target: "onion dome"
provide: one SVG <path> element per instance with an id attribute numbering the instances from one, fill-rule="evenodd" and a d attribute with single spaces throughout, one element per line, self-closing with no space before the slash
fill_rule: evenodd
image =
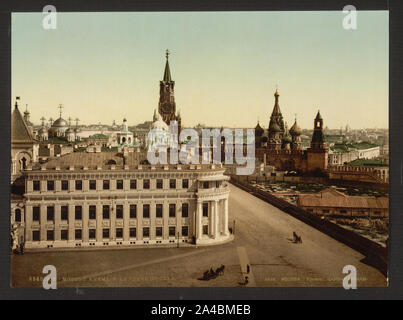
<path id="1" fill-rule="evenodd" d="M 295 122 L 293 126 L 291 127 L 289 131 L 292 136 L 297 136 L 301 135 L 302 131 L 298 125 L 296 119 Z"/>
<path id="2" fill-rule="evenodd" d="M 60 117 L 61 118 L 59 118 L 55 121 L 53 122 L 52 127 L 67 127 L 68 125 L 67 123 L 64 119 Z"/>
<path id="3" fill-rule="evenodd" d="M 271 123 L 270 121 L 269 130 L 271 132 L 281 132 L 281 128 L 280 127 L 276 122 L 272 121 Z"/>
<path id="4" fill-rule="evenodd" d="M 264 129 L 260 126 L 259 122 L 258 122 L 255 128 L 255 132 L 256 136 L 260 136 L 259 137 L 263 135 L 264 131 Z"/>
<path id="5" fill-rule="evenodd" d="M 288 134 L 284 135 L 283 140 L 284 143 L 290 143 L 292 142 L 292 138 L 291 138 L 290 134 L 286 133 Z"/>

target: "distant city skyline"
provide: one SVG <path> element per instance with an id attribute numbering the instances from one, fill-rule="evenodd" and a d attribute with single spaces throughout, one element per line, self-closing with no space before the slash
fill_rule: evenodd
<path id="1" fill-rule="evenodd" d="M 277 85 L 280 95 L 280 108 L 290 128 L 297 113 L 297 121 L 302 128 L 311 129 L 316 112 L 320 109 L 326 128 L 335 129 L 349 125 L 352 129 L 367 128 L 388 128 L 388 11 L 358 12 L 358 30 L 344 30 L 342 26 L 343 12 L 268 12 L 138 13 L 58 13 L 57 30 L 43 30 L 42 25 L 43 13 L 12 13 L 12 105 L 16 96 L 21 96 L 21 112 L 28 103 L 32 123 L 41 124 L 41 117 L 57 119 L 59 115 L 58 104 L 64 104 L 63 118 L 80 118 L 80 124 L 111 124 L 114 119 L 119 126 L 125 116 L 131 126 L 151 120 L 158 103 L 159 82 L 162 78 L 165 61 L 165 48 L 171 50 L 170 62 L 172 77 L 175 82 L 175 96 L 177 107 L 181 111 L 183 127 L 191 127 L 200 123 L 214 127 L 254 127 L 258 119 L 262 127 L 267 128 L 274 103 L 274 92 Z"/>

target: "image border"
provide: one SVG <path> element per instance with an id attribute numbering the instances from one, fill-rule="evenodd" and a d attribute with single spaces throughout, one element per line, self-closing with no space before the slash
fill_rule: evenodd
<path id="1" fill-rule="evenodd" d="M 403 46 L 400 32 L 403 22 L 401 1 L 377 1 L 373 0 L 351 1 L 358 11 L 363 10 L 389 10 L 389 92 L 390 190 L 390 218 L 389 286 L 385 288 L 359 288 L 355 290 L 346 290 L 339 288 L 297 287 L 217 288 L 168 288 L 164 287 L 148 288 L 62 288 L 55 290 L 10 288 L 10 235 L 10 165 L 11 95 L 11 12 L 42 12 L 44 5 L 53 4 L 58 12 L 135 11 L 295 11 L 342 10 L 349 1 L 318 1 L 259 1 L 255 0 L 223 2 L 211 0 L 198 1 L 184 0 L 174 2 L 165 0 L 134 2 L 129 0 L 113 1 L 104 0 L 100 1 L 38 1 L 20 0 L 18 1 L 9 1 L 8 5 L 0 14 L 0 73 L 1 77 L 0 96 L 2 103 L 0 122 L 1 137 L 0 196 L 1 213 L 0 218 L 0 268 L 2 275 L 0 279 L 0 299 L 93 299 L 186 300 L 219 300 L 223 299 L 240 300 L 287 299 L 389 299 L 402 298 L 403 268 L 402 246 L 403 242 L 403 215 L 401 211 L 403 207 L 403 149 L 401 139 L 403 139 L 403 109 L 400 105 L 403 100 L 402 66 Z"/>

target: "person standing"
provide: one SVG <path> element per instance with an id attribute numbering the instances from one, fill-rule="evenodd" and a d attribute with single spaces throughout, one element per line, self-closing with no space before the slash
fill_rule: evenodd
<path id="1" fill-rule="evenodd" d="M 21 242 L 20 245 L 20 254 L 23 255 L 24 253 L 24 242 Z"/>

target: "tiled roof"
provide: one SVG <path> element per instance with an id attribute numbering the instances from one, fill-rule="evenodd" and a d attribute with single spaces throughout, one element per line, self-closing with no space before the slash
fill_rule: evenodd
<path id="1" fill-rule="evenodd" d="M 58 167 L 62 170 L 71 166 L 78 168 L 86 167 L 89 169 L 95 169 L 98 167 L 102 167 L 109 166 L 113 164 L 117 166 L 123 166 L 124 164 L 123 154 L 115 152 L 99 152 L 95 153 L 79 152 L 73 152 L 68 154 L 58 157 L 50 159 L 49 161 L 42 165 L 45 165 L 47 169 L 55 169 L 53 168 Z M 128 152 L 125 164 L 131 166 L 135 166 L 140 164 L 140 153 L 132 152 Z M 40 169 L 41 165 L 37 163 L 32 169 Z"/>
<path id="2" fill-rule="evenodd" d="M 347 208 L 363 208 L 384 209 L 388 208 L 388 197 L 375 197 L 353 196 L 349 196 L 329 188 L 321 192 L 316 194 L 308 195 L 307 194 L 298 196 L 298 206 L 305 207 L 324 207 Z"/>

